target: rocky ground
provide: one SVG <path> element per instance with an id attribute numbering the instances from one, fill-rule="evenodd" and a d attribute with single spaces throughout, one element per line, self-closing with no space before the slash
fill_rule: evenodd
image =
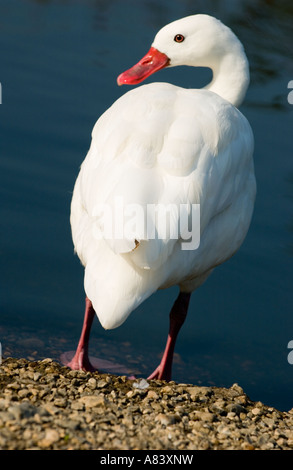
<path id="1" fill-rule="evenodd" d="M 39 449 L 44 450 L 56 449 L 73 450 L 191 450 L 226 449 L 252 450 L 256 449 L 271 450 L 293 449 L 293 411 L 282 412 L 249 399 L 240 386 L 235 384 L 229 389 L 213 387 L 201 387 L 185 384 L 167 383 L 159 381 L 129 380 L 124 376 L 73 371 L 50 359 L 40 361 L 6 358 L 0 366 L 0 450 L 11 450 Z"/>

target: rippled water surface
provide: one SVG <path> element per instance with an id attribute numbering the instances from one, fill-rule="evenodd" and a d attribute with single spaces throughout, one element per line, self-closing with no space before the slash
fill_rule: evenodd
<path id="1" fill-rule="evenodd" d="M 245 243 L 235 257 L 215 271 L 206 284 L 193 294 L 188 318 L 178 338 L 174 369 L 174 380 L 183 382 L 208 385 L 229 386 L 237 381 L 253 399 L 284 409 L 293 408 L 293 366 L 288 361 L 288 342 L 293 339 L 292 300 L 293 159 L 292 148 L 293 106 L 288 103 L 288 82 L 293 79 L 292 45 L 293 37 L 293 9 L 291 1 L 248 1 L 199 0 L 175 2 L 167 0 L 139 1 L 132 0 L 60 1 L 10 0 L 1 4 L 0 27 L 0 79 L 2 86 L 2 102 L 0 106 L 1 280 L 0 338 L 4 357 L 9 355 L 33 358 L 53 357 L 57 359 L 62 351 L 73 349 L 79 336 L 84 307 L 83 270 L 73 251 L 69 222 L 69 208 L 73 186 L 80 165 L 88 149 L 92 127 L 97 119 L 127 88 L 116 87 L 116 76 L 139 60 L 147 51 L 157 30 L 172 20 L 195 13 L 207 13 L 218 17 L 232 28 L 243 42 L 251 65 L 251 85 L 242 109 L 252 125 L 256 139 L 255 159 L 258 193 L 253 221 Z M 155 294 L 138 308 L 119 329 L 105 332 L 96 320 L 92 334 L 91 353 L 124 364 L 132 371 L 146 377 L 156 366 L 165 343 L 168 324 L 168 314 L 177 293 L 175 288 Z M 202 87 L 210 77 L 210 71 L 183 67 L 159 72 L 147 81 L 167 81 L 185 87 Z"/>

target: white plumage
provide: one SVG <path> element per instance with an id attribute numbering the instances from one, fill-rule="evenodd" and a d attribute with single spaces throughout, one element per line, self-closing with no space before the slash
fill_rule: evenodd
<path id="1" fill-rule="evenodd" d="M 82 166 L 74 188 L 71 210 L 71 225 L 75 249 L 85 268 L 85 291 L 103 327 L 109 329 L 118 327 L 139 304 L 158 289 L 178 284 L 181 292 L 190 293 L 204 282 L 214 268 L 228 259 L 238 250 L 248 231 L 253 210 L 256 188 L 253 165 L 253 136 L 249 123 L 237 108 L 243 99 L 249 82 L 248 64 L 242 45 L 230 29 L 217 20 L 206 15 L 194 15 L 171 23 L 158 32 L 150 51 L 155 51 L 168 59 L 164 66 L 188 65 L 212 67 L 214 80 L 204 89 L 185 89 L 165 83 L 154 83 L 137 87 L 122 96 L 100 117 L 93 129 L 91 146 Z M 105 239 L 96 209 L 102 205 L 112 208 L 114 215 L 117 198 L 128 204 L 139 204 L 145 212 L 148 204 L 189 204 L 200 204 L 200 246 L 194 250 L 182 250 L 182 239 L 148 239 L 143 231 L 121 239 Z M 118 78 L 118 84 L 139 82 L 153 71 L 141 72 L 145 64 L 150 70 L 155 62 L 150 52 L 138 64 Z M 179 223 L 178 214 L 173 211 L 171 219 L 174 227 Z"/>

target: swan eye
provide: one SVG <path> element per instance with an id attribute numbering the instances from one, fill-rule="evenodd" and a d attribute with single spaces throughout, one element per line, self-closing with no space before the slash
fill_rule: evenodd
<path id="1" fill-rule="evenodd" d="M 176 36 L 175 34 L 174 41 L 180 43 L 184 41 L 185 37 L 181 34 L 177 34 Z"/>

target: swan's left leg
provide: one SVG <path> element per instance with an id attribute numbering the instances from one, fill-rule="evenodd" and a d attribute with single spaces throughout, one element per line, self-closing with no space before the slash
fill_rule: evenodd
<path id="1" fill-rule="evenodd" d="M 84 320 L 81 334 L 76 351 L 73 357 L 70 361 L 65 364 L 72 369 L 75 370 L 95 371 L 96 369 L 91 363 L 89 359 L 88 353 L 89 339 L 93 320 L 96 314 L 94 309 L 90 300 L 86 296 L 86 304 L 85 309 Z"/>
<path id="2" fill-rule="evenodd" d="M 74 370 L 81 370 L 93 372 L 96 371 L 106 371 L 109 373 L 116 373 L 125 375 L 129 375 L 128 367 L 108 360 L 95 357 L 89 357 L 88 351 L 89 349 L 89 341 L 92 324 L 96 313 L 90 300 L 86 297 L 86 302 L 83 325 L 81 334 L 76 351 L 69 351 L 61 354 L 61 362 L 67 366 Z M 130 373 L 130 378 L 133 376 Z"/>
<path id="3" fill-rule="evenodd" d="M 171 380 L 172 370 L 172 366 L 174 350 L 177 337 L 180 330 L 184 322 L 187 315 L 190 298 L 191 294 L 187 293 L 180 292 L 180 293 L 173 306 L 170 313 L 170 317 L 169 332 L 165 349 L 162 359 L 159 365 L 155 370 L 147 379 L 157 379 L 169 381 Z"/>

